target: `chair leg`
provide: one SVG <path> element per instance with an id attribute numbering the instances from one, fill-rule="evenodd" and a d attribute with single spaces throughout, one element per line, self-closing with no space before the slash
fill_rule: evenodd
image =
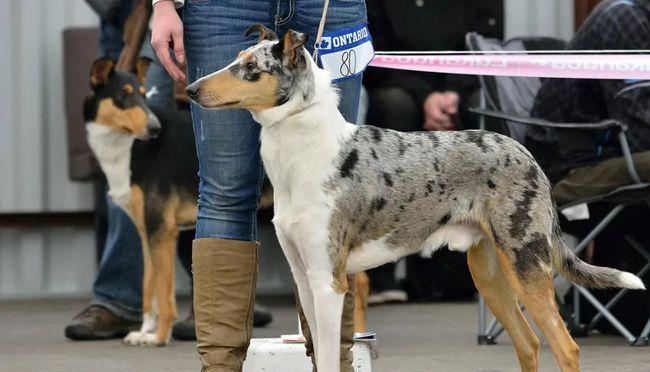
<path id="1" fill-rule="evenodd" d="M 648 254 L 644 248 L 637 240 L 630 236 L 626 234 L 625 238 L 628 243 L 641 255 L 645 258 L 648 263 L 636 276 L 643 277 L 647 273 L 650 268 L 650 254 Z M 639 336 L 634 343 L 633 346 L 649 346 L 650 328 L 650 318 Z M 648 205 L 650 208 L 650 200 L 648 200 Z"/>
<path id="2" fill-rule="evenodd" d="M 574 250 L 574 254 L 579 255 L 588 245 L 588 244 L 596 238 L 611 222 L 616 216 L 622 212 L 625 206 L 620 204 L 615 207 L 599 222 L 597 226 L 593 228 L 585 238 L 578 244 Z"/>
<path id="3" fill-rule="evenodd" d="M 650 317 L 642 332 L 635 342 L 634 342 L 633 346 L 648 346 L 649 342 L 650 330 Z"/>
<path id="4" fill-rule="evenodd" d="M 575 290 L 579 291 L 581 295 L 585 297 L 597 310 L 599 313 L 603 314 L 604 317 L 631 343 L 635 342 L 636 338 L 621 322 L 607 309 L 603 306 L 601 302 L 586 289 L 578 285 L 574 285 Z"/>

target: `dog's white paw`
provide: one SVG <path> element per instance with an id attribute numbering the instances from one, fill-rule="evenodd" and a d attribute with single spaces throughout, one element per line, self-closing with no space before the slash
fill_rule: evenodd
<path id="1" fill-rule="evenodd" d="M 142 346 L 146 347 L 163 346 L 169 344 L 169 338 L 161 341 L 157 339 L 155 333 L 145 333 L 138 331 L 132 331 L 124 338 L 124 342 L 128 345 L 133 346 Z"/>
<path id="2" fill-rule="evenodd" d="M 169 343 L 169 339 L 162 340 L 158 340 L 155 333 L 148 333 L 144 335 L 144 338 L 141 345 L 150 347 L 167 345 Z"/>
<path id="3" fill-rule="evenodd" d="M 123 340 L 124 343 L 131 346 L 137 346 L 141 345 L 143 340 L 146 335 L 146 334 L 139 331 L 131 331 Z"/>

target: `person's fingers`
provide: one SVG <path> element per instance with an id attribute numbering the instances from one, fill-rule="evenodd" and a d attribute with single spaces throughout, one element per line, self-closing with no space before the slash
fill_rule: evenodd
<path id="1" fill-rule="evenodd" d="M 447 115 L 439 104 L 437 104 L 432 106 L 429 112 L 429 115 L 433 121 L 442 122 L 449 120 L 449 115 Z"/>
<path id="2" fill-rule="evenodd" d="M 172 37 L 174 54 L 177 62 L 182 65 L 185 63 L 185 54 L 183 40 L 183 32 L 182 28 L 172 32 Z"/>
<path id="3" fill-rule="evenodd" d="M 174 80 L 179 80 L 179 72 L 180 72 L 178 68 L 172 59 L 168 48 L 163 48 L 165 49 L 157 53 L 159 60 L 165 69 Z"/>
<path id="4" fill-rule="evenodd" d="M 456 114 L 458 111 L 459 97 L 457 93 L 455 92 L 446 92 L 442 98 L 443 102 L 442 107 L 443 107 L 443 111 L 451 115 Z"/>
<path id="5" fill-rule="evenodd" d="M 457 105 L 459 100 L 459 96 L 456 92 L 450 91 L 449 91 L 445 93 L 444 97 L 446 101 L 447 104 L 452 105 Z"/>
<path id="6" fill-rule="evenodd" d="M 443 130 L 447 130 L 449 131 L 457 129 L 455 127 L 455 126 L 451 120 L 448 120 L 443 124 L 444 128 Z"/>
<path id="7" fill-rule="evenodd" d="M 178 67 L 171 57 L 170 51 L 168 42 L 162 43 L 158 42 L 154 47 L 155 48 L 158 59 L 165 69 L 174 80 L 184 80 L 184 74 Z"/>
<path id="8" fill-rule="evenodd" d="M 426 118 L 424 123 L 423 124 L 423 129 L 427 130 L 428 131 L 436 130 L 441 131 L 451 130 L 455 129 L 453 123 L 449 120 L 435 120 L 431 118 Z"/>
<path id="9" fill-rule="evenodd" d="M 423 123 L 423 129 L 427 131 L 431 131 L 438 130 L 437 126 L 435 125 L 433 121 L 427 120 Z"/>

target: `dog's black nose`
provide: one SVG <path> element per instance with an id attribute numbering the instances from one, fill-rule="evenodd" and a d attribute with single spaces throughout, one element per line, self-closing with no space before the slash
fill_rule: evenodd
<path id="1" fill-rule="evenodd" d="M 147 131 L 148 129 L 148 133 L 152 138 L 156 138 L 159 135 L 161 131 L 161 127 L 159 126 L 148 126 Z"/>
<path id="2" fill-rule="evenodd" d="M 161 126 L 160 122 L 156 116 L 151 112 L 149 112 L 147 125 L 146 127 L 148 136 L 152 138 L 155 138 L 160 134 L 161 130 Z"/>
<path id="3" fill-rule="evenodd" d="M 189 97 L 192 98 L 196 98 L 198 94 L 199 90 L 199 86 L 195 84 L 190 84 L 186 89 L 186 91 Z"/>

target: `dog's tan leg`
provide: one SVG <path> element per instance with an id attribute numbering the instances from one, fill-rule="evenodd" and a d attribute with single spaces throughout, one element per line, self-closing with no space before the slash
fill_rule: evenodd
<path id="1" fill-rule="evenodd" d="M 174 229 L 170 229 L 157 235 L 152 241 L 151 254 L 155 272 L 155 286 L 156 300 L 158 308 L 158 319 L 155 337 L 155 345 L 163 345 L 169 342 L 171 328 L 174 322 L 177 318 L 177 314 L 175 298 L 175 252 L 178 230 Z"/>
<path id="2" fill-rule="evenodd" d="M 366 325 L 368 301 L 370 286 L 370 282 L 366 273 L 362 271 L 355 274 L 354 278 L 355 286 L 354 328 L 356 332 L 366 332 Z"/>
<path id="3" fill-rule="evenodd" d="M 151 257 L 149 240 L 146 231 L 144 212 L 145 205 L 143 192 L 141 188 L 134 185 L 131 189 L 131 199 L 127 211 L 137 229 L 141 242 L 141 246 L 143 257 L 142 305 L 143 322 L 139 331 L 132 331 L 126 336 L 124 340 L 127 344 L 134 345 L 140 345 L 144 343 L 147 334 L 153 332 L 156 326 L 156 322 L 154 302 L 154 295 L 155 273 Z"/>
<path id="4" fill-rule="evenodd" d="M 481 242 L 468 251 L 468 263 L 475 284 L 493 314 L 505 328 L 512 339 L 521 368 L 522 372 L 536 372 L 538 365 L 539 341 L 521 311 L 514 293 L 511 288 L 506 277 L 496 261 L 494 249 L 485 242 Z"/>
<path id="5" fill-rule="evenodd" d="M 579 348 L 570 335 L 560 315 L 555 301 L 552 274 L 548 272 L 537 272 L 524 279 L 519 277 L 512 262 L 506 253 L 497 248 L 497 254 L 501 267 L 518 297 L 544 334 L 560 367 L 563 372 L 574 372 L 579 371 Z"/>

